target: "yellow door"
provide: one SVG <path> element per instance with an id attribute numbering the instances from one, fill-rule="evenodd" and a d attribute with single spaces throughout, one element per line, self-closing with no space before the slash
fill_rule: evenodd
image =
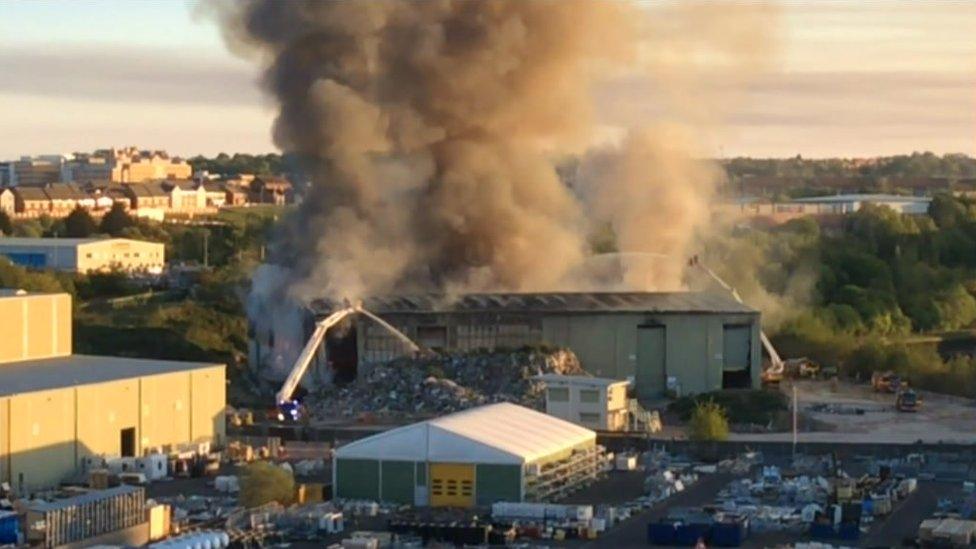
<path id="1" fill-rule="evenodd" d="M 470 507 L 474 505 L 475 466 L 471 464 L 431 463 L 429 468 L 430 488 L 430 505 L 436 507 Z"/>

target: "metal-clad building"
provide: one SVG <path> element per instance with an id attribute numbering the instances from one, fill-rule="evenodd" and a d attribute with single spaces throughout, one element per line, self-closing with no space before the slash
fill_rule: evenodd
<path id="1" fill-rule="evenodd" d="M 340 447 L 334 454 L 333 481 L 336 497 L 418 505 L 461 507 L 490 504 L 497 501 L 541 500 L 572 489 L 577 484 L 593 478 L 599 469 L 599 449 L 594 432 L 566 421 L 510 403 L 501 403 L 483 406 L 384 432 Z"/>
<path id="2" fill-rule="evenodd" d="M 7 257 L 11 262 L 28 268 L 45 269 L 84 273 L 104 271 L 115 269 L 132 272 L 146 272 L 152 274 L 160 274 L 165 266 L 165 246 L 160 243 L 121 238 L 31 238 L 8 237 L 0 239 L 0 255 Z"/>
<path id="3" fill-rule="evenodd" d="M 377 314 L 425 347 L 455 351 L 510 348 L 544 344 L 571 348 L 576 353 L 585 369 L 593 375 L 615 379 L 634 378 L 638 397 L 651 400 L 664 394 L 670 377 L 684 395 L 726 388 L 759 387 L 761 370 L 760 312 L 721 294 L 698 292 L 590 292 L 582 293 L 540 293 L 468 294 L 449 300 L 441 296 L 408 296 L 376 297 L 365 300 L 364 307 Z M 367 320 L 359 319 L 339 337 L 330 338 L 311 378 L 325 379 L 334 372 L 339 379 L 354 379 L 358 371 L 402 353 L 401 343 L 388 332 Z M 252 356 L 262 357 L 262 346 L 273 343 L 273 334 L 253 334 Z M 315 316 L 323 317 L 335 307 L 329 302 L 315 302 L 312 306 Z"/>
<path id="4" fill-rule="evenodd" d="M 20 493 L 54 485 L 79 471 L 87 455 L 140 456 L 157 449 L 197 442 L 220 442 L 224 436 L 225 378 L 224 365 L 81 355 L 71 355 L 71 297 L 64 294 L 8 294 L 0 297 L 0 312 L 6 322 L 0 333 L 0 482 L 7 482 Z"/>

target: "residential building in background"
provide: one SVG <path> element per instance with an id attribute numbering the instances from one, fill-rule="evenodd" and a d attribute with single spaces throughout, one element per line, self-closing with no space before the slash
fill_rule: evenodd
<path id="1" fill-rule="evenodd" d="M 16 198 L 13 191 L 8 188 L 0 188 L 0 211 L 9 216 L 14 216 L 16 212 Z"/>
<path id="2" fill-rule="evenodd" d="M 287 179 L 281 177 L 267 176 L 257 176 L 250 183 L 250 190 L 249 201 L 252 203 L 282 205 L 292 202 L 293 186 Z"/>
<path id="3" fill-rule="evenodd" d="M 84 273 L 101 272 L 117 269 L 126 272 L 156 274 L 162 273 L 165 263 L 165 245 L 158 243 L 119 238 L 89 238 L 83 239 L 61 238 L 20 238 L 9 237 L 0 239 L 0 254 L 16 264 L 30 268 Z"/>
<path id="4" fill-rule="evenodd" d="M 42 217 L 63 218 L 76 208 L 82 208 L 97 216 L 109 210 L 113 204 L 122 203 L 134 216 L 162 221 L 168 216 L 188 217 L 215 212 L 222 207 L 244 207 L 253 204 L 283 205 L 293 202 L 293 184 L 283 177 L 238 174 L 226 179 L 204 171 L 194 176 L 189 162 L 164 152 L 127 147 L 96 150 L 92 153 L 76 153 L 68 155 L 41 155 L 0 163 L 0 209 L 15 218 L 26 219 Z"/>
<path id="5" fill-rule="evenodd" d="M 189 213 L 197 211 L 204 211 L 207 207 L 207 198 L 206 191 L 202 183 L 186 179 L 177 179 L 173 180 L 168 180 L 161 183 L 162 188 L 168 193 L 170 200 L 169 207 L 171 211 Z"/>
<path id="6" fill-rule="evenodd" d="M 156 180 L 171 179 L 189 179 L 192 175 L 192 168 L 186 160 L 176 157 L 172 157 L 164 151 L 141 150 L 135 147 L 127 147 L 119 149 L 114 148 L 97 151 L 89 155 L 79 155 L 67 164 L 70 179 L 77 182 L 96 180 L 106 180 L 125 183 L 137 183 Z"/>
<path id="7" fill-rule="evenodd" d="M 0 316 L 4 321 L 4 329 L 0 331 L 0 426 L 0 481 L 8 484 L 20 496 L 54 486 L 82 471 L 86 459 L 99 456 L 139 457 L 158 452 L 176 452 L 195 444 L 220 444 L 224 441 L 225 365 L 216 364 L 80 355 L 73 355 L 71 297 L 67 294 L 33 294 L 7 290 L 0 297 Z"/>
<path id="8" fill-rule="evenodd" d="M 15 199 L 15 211 L 19 217 L 34 218 L 44 214 L 50 214 L 51 210 L 51 204 L 50 199 L 42 187 L 18 186 L 11 189 Z"/>

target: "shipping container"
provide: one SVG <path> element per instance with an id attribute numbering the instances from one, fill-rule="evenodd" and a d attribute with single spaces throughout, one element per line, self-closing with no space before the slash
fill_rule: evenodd
<path id="1" fill-rule="evenodd" d="M 736 517 L 727 517 L 720 521 L 716 521 L 712 526 L 710 540 L 712 545 L 719 547 L 740 547 L 748 536 L 749 530 L 749 524 L 747 519 Z"/>
<path id="2" fill-rule="evenodd" d="M 0 545 L 11 544 L 17 544 L 20 531 L 20 522 L 18 514 L 14 512 L 10 512 L 0 511 Z"/>
<path id="3" fill-rule="evenodd" d="M 675 540 L 675 524 L 667 522 L 653 522 L 648 524 L 648 542 L 653 545 L 672 545 Z"/>
<path id="4" fill-rule="evenodd" d="M 77 496 L 56 501 L 34 504 L 28 507 L 27 518 L 29 542 L 51 548 L 81 541 L 104 534 L 136 526 L 146 522 L 145 509 L 145 491 L 143 487 L 123 485 L 105 490 L 93 491 Z"/>

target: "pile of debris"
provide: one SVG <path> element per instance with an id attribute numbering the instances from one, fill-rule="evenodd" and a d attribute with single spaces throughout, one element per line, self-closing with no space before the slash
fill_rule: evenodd
<path id="1" fill-rule="evenodd" d="M 544 408 L 544 383 L 534 378 L 542 374 L 586 375 L 573 351 L 561 349 L 525 348 L 511 351 L 445 354 L 415 358 L 400 358 L 388 363 L 374 366 L 353 385 L 328 387 L 307 403 L 313 415 L 324 417 L 357 417 L 365 413 L 380 415 L 425 415 L 449 413 L 480 405 L 501 402 L 510 402 L 540 410 Z"/>

